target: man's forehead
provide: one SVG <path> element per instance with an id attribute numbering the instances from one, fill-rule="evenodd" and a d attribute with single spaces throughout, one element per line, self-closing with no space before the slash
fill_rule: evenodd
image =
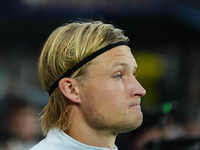
<path id="1" fill-rule="evenodd" d="M 109 58 L 107 59 L 110 59 L 110 62 L 112 66 L 119 66 L 117 65 L 125 66 L 129 66 L 131 65 L 135 67 L 133 68 L 137 67 L 137 64 L 135 59 L 132 53 L 130 48 L 127 46 L 122 46 L 118 47 L 114 50 L 115 49 L 111 50 L 110 54 L 111 53 L 111 55 L 110 55 L 111 59 Z"/>
<path id="2" fill-rule="evenodd" d="M 108 64 L 106 65 L 113 63 L 119 63 L 123 62 L 126 63 L 126 62 L 136 65 L 136 62 L 134 56 L 132 54 L 131 50 L 128 46 L 124 45 L 120 46 L 118 46 L 113 48 L 98 56 L 94 59 L 90 62 L 93 62 L 90 64 Z"/>
<path id="3" fill-rule="evenodd" d="M 133 55 L 132 54 L 131 50 L 128 46 L 124 45 L 116 47 L 115 47 L 99 56 L 98 57 L 102 58 L 99 60 L 103 61 L 101 60 L 106 61 L 106 60 L 110 61 L 114 59 L 134 59 Z"/>
<path id="4" fill-rule="evenodd" d="M 129 47 L 127 46 L 118 46 L 100 55 L 96 58 L 93 61 L 92 59 L 91 65 L 95 67 L 95 71 L 97 66 L 97 68 L 101 67 L 101 69 L 96 69 L 99 70 L 101 72 L 104 70 L 110 70 L 114 69 L 114 67 L 120 66 L 124 67 L 129 68 L 134 71 L 136 71 L 137 65 L 136 61 Z M 92 66 L 91 70 L 93 68 Z"/>

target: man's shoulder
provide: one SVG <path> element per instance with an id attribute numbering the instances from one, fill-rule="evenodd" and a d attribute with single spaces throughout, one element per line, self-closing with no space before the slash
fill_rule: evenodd
<path id="1" fill-rule="evenodd" d="M 61 139 L 60 138 L 58 130 L 54 129 L 53 129 L 49 131 L 46 137 L 37 144 L 30 149 L 31 150 L 62 150 L 63 148 L 63 144 Z"/>
<path id="2" fill-rule="evenodd" d="M 50 150 L 51 146 L 49 144 L 51 143 L 47 143 L 46 139 L 41 140 L 38 144 L 37 144 L 30 149 L 31 150 L 46 150 L 46 149 Z"/>

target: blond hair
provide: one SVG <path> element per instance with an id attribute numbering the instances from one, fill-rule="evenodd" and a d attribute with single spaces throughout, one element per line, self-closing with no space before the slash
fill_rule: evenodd
<path id="1" fill-rule="evenodd" d="M 101 48 L 108 45 L 119 41 L 123 41 L 127 42 L 128 38 L 123 33 L 123 31 L 117 28 L 110 24 L 105 24 L 100 21 L 94 21 L 92 22 L 76 22 L 61 26 L 56 29 L 49 37 L 44 46 L 40 56 L 39 65 L 39 70 L 41 83 L 45 91 L 48 91 L 52 84 L 65 72 L 73 66 L 78 63 L 84 58 Z M 41 117 L 41 128 L 45 136 L 50 129 L 55 127 L 66 131 L 70 126 L 70 122 L 71 106 L 73 105 L 60 91 L 57 87 L 50 96 L 48 103 L 43 110 Z M 85 65 L 73 73 L 71 77 L 74 78 L 82 75 L 82 72 L 89 66 Z"/>

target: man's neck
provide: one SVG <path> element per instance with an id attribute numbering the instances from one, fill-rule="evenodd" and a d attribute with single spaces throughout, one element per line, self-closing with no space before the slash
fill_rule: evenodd
<path id="1" fill-rule="evenodd" d="M 115 146 L 116 135 L 113 134 L 109 131 L 102 130 L 98 130 L 90 127 L 79 115 L 77 115 L 70 118 L 77 118 L 75 119 L 70 120 L 71 122 L 70 129 L 67 131 L 65 131 L 68 135 L 82 143 L 93 146 L 101 147 L 105 147 L 110 149 L 113 150 Z M 78 123 L 77 121 L 78 119 Z"/>

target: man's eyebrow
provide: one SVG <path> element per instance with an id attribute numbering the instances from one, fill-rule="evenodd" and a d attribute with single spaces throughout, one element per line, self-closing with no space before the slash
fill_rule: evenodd
<path id="1" fill-rule="evenodd" d="M 125 62 L 116 62 L 118 63 L 113 63 L 111 67 L 122 66 L 128 67 L 130 64 Z M 135 64 L 133 68 L 134 73 L 137 69 L 138 65 L 135 63 L 133 64 Z"/>

